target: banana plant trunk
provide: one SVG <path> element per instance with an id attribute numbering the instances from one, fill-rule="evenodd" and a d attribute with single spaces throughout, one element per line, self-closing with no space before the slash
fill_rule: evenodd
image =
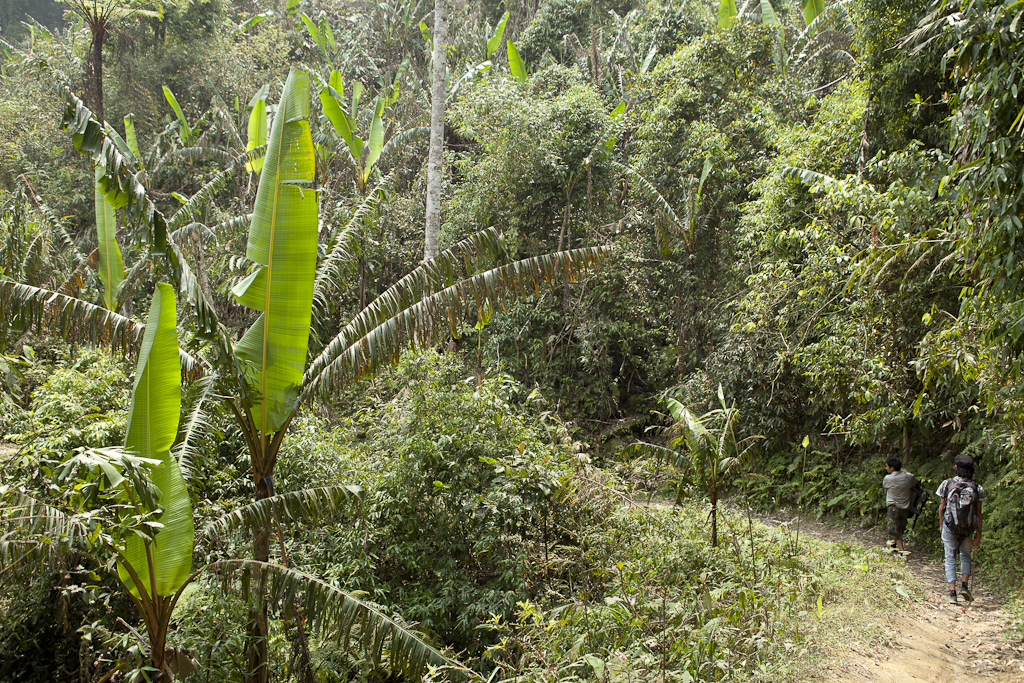
<path id="1" fill-rule="evenodd" d="M 443 169 L 443 152 L 445 117 L 446 79 L 446 59 L 445 46 L 447 41 L 448 21 L 448 9 L 445 0 L 435 0 L 432 60 L 433 64 L 433 73 L 431 97 L 431 116 L 427 177 L 425 243 L 424 261 L 429 261 L 439 254 L 439 238 L 441 218 L 441 204 Z"/>
<path id="2" fill-rule="evenodd" d="M 246 656 L 249 666 L 248 683 L 266 683 L 270 680 L 269 657 L 269 607 L 264 591 L 257 589 L 257 602 L 250 611 L 247 633 Z M 265 442 L 259 432 L 250 432 L 249 444 L 255 484 L 254 500 L 259 501 L 275 495 L 273 473 L 276 463 L 276 457 L 292 417 L 289 418 L 278 432 L 268 434 Z M 271 523 L 268 519 L 266 524 L 253 526 L 253 560 L 265 563 L 270 562 L 270 551 L 272 532 Z M 257 570 L 253 576 L 258 582 L 262 578 Z"/>
<path id="3" fill-rule="evenodd" d="M 269 609 L 265 594 L 262 590 L 257 592 L 257 602 L 250 611 L 246 647 L 250 675 L 249 679 L 250 683 L 267 683 L 269 679 L 269 652 L 268 648 L 269 638 Z M 268 525 L 258 525 L 253 527 L 253 558 L 259 562 L 269 563 L 271 531 Z M 270 485 L 272 478 L 271 472 L 256 472 L 256 489 L 254 499 L 258 501 L 271 496 Z M 259 579 L 258 573 L 253 577 Z"/>
<path id="4" fill-rule="evenodd" d="M 269 679 L 269 651 L 268 647 L 269 635 L 268 627 L 269 619 L 269 612 L 267 603 L 264 596 L 260 596 L 259 604 L 250 611 L 247 633 L 246 650 L 249 667 L 249 675 L 247 679 L 250 683 L 267 683 Z M 269 545 L 270 535 L 264 527 L 259 527 L 254 532 L 254 556 L 257 561 L 266 562 L 269 557 Z"/>

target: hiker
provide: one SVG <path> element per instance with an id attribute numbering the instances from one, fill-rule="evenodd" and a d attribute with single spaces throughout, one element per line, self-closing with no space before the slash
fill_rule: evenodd
<path id="1" fill-rule="evenodd" d="M 945 573 L 949 591 L 949 602 L 957 603 L 955 553 L 960 550 L 961 582 L 960 595 L 968 602 L 974 600 L 969 586 L 971 573 L 971 552 L 980 545 L 982 526 L 981 502 L 985 497 L 984 489 L 973 480 L 974 464 L 972 457 L 962 453 L 954 460 L 957 476 L 943 481 L 935 493 L 940 497 L 939 512 L 941 537 L 945 548 Z"/>
<path id="2" fill-rule="evenodd" d="M 882 485 L 886 492 L 886 501 L 888 517 L 888 530 L 890 538 L 890 546 L 894 542 L 897 550 L 901 553 L 905 552 L 903 536 L 911 510 L 912 491 L 917 481 L 910 472 L 902 469 L 901 461 L 895 457 L 891 457 L 886 460 L 886 475 L 883 479 Z"/>

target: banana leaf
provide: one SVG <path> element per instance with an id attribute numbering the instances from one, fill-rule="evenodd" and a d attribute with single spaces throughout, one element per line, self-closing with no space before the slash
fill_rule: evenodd
<path id="1" fill-rule="evenodd" d="M 255 405 L 250 406 L 255 427 L 265 434 L 279 430 L 294 409 L 305 365 L 311 316 L 318 229 L 318 204 L 313 182 L 315 154 L 308 121 L 310 106 L 310 77 L 307 73 L 293 69 L 289 76 L 274 120 L 258 188 L 247 248 L 247 257 L 261 267 L 232 290 L 239 302 L 262 314 L 235 347 L 236 356 L 248 364 L 250 378 L 258 395 Z"/>
<path id="2" fill-rule="evenodd" d="M 103 287 L 102 296 L 104 305 L 108 310 L 115 311 L 117 302 L 116 297 L 119 288 L 124 279 L 124 270 L 122 256 L 116 238 L 117 226 L 114 208 L 107 200 L 100 182 L 105 172 L 103 166 L 96 166 L 95 205 L 99 260 L 99 272 Z"/>
<path id="3" fill-rule="evenodd" d="M 519 55 L 516 47 L 510 39 L 506 44 L 510 70 L 512 74 L 518 82 L 525 83 L 528 77 L 524 61 Z"/>
<path id="4" fill-rule="evenodd" d="M 720 0 L 718 16 L 718 29 L 724 29 L 732 27 L 738 21 L 738 13 L 735 0 Z"/>
<path id="5" fill-rule="evenodd" d="M 267 126 L 266 100 L 260 99 L 255 102 L 249 117 L 247 129 L 248 133 L 247 152 L 266 144 Z M 246 171 L 259 173 L 262 169 L 263 158 L 254 158 L 246 163 Z"/>
<path id="6" fill-rule="evenodd" d="M 809 28 L 817 17 L 824 13 L 825 9 L 824 0 L 801 0 L 800 6 L 806 23 Z"/>
<path id="7" fill-rule="evenodd" d="M 155 291 L 138 360 L 129 416 L 125 447 L 140 457 L 160 461 L 151 474 L 151 481 L 159 491 L 158 507 L 163 512 L 156 518 L 161 526 L 151 541 L 139 535 L 129 536 L 117 569 L 121 580 L 138 599 L 144 592 L 152 598 L 153 587 L 158 596 L 173 596 L 190 576 L 194 538 L 194 528 L 191 504 L 177 461 L 169 453 L 176 436 L 180 416 L 181 376 L 176 327 L 176 307 L 174 289 L 166 283 L 159 283 Z M 141 586 L 134 582 L 123 562 L 128 563 L 139 578 Z M 156 512 L 136 499 L 138 513 Z"/>

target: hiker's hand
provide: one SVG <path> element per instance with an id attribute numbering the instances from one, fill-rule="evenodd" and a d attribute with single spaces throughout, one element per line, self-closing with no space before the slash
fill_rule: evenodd
<path id="1" fill-rule="evenodd" d="M 976 549 L 979 547 L 981 538 L 980 539 L 980 535 L 978 535 L 973 539 L 972 544 L 972 549 Z"/>

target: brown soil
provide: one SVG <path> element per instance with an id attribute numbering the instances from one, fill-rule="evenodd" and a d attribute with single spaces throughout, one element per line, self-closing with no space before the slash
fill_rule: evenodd
<path id="1" fill-rule="evenodd" d="M 910 549 L 907 564 L 926 592 L 905 614 L 894 615 L 890 623 L 897 636 L 892 647 L 881 648 L 869 655 L 853 653 L 831 667 L 826 680 L 842 683 L 895 683 L 918 681 L 933 683 L 984 681 L 996 683 L 1024 683 L 1024 641 L 1008 638 L 1011 619 L 1004 609 L 1001 597 L 986 587 L 983 577 L 974 584 L 974 603 L 949 604 L 942 563 Z M 832 526 L 802 515 L 799 533 L 834 542 L 848 542 L 853 539 L 866 546 L 885 547 L 885 539 L 882 530 Z M 781 512 L 761 519 L 767 523 L 794 528 L 798 517 Z"/>

